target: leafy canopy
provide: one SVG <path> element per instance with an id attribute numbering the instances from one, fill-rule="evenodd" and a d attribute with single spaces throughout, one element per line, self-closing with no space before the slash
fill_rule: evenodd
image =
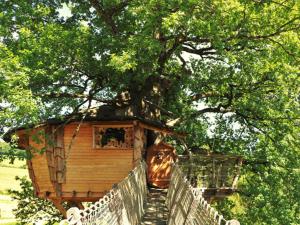
<path id="1" fill-rule="evenodd" d="M 299 66 L 300 44 L 299 38 L 300 20 L 300 1 L 294 0 L 283 1 L 271 0 L 167 0 L 110 0 L 66 1 L 53 0 L 9 1 L 0 1 L 0 122 L 3 127 L 21 125 L 76 111 L 88 106 L 106 104 L 136 105 L 143 101 L 149 102 L 161 112 L 156 118 L 164 122 L 171 120 L 177 121 L 177 129 L 190 133 L 186 139 L 187 145 L 196 149 L 202 148 L 219 152 L 240 154 L 246 159 L 241 182 L 240 197 L 223 202 L 222 210 L 236 214 L 243 224 L 300 224 L 300 197 L 297 193 L 300 178 L 299 121 Z M 236 204 L 242 204 L 242 210 L 232 210 Z M 128 93 L 128 98 L 120 98 L 121 93 Z"/>

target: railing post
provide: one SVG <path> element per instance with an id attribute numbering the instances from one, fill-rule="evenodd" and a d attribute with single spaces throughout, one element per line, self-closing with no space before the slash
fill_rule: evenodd
<path id="1" fill-rule="evenodd" d="M 243 163 L 243 159 L 240 157 L 238 160 L 237 166 L 238 166 L 235 176 L 232 183 L 232 189 L 236 189 L 237 187 L 237 185 L 239 177 L 241 170 L 242 165 Z"/>
<path id="2" fill-rule="evenodd" d="M 231 221 L 227 221 L 226 224 L 227 225 L 240 225 L 239 221 L 235 220 L 229 220 Z"/>
<path id="3" fill-rule="evenodd" d="M 67 212 L 67 220 L 69 225 L 82 225 L 81 221 L 81 217 L 83 217 L 79 214 L 81 214 L 81 210 L 76 207 L 74 207 L 70 208 Z"/>

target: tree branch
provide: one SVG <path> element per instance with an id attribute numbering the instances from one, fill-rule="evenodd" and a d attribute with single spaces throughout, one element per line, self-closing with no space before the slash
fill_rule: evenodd
<path id="1" fill-rule="evenodd" d="M 174 116 L 174 113 L 165 109 L 154 103 L 144 98 L 143 100 L 147 103 L 153 107 L 158 109 L 164 114 L 168 116 Z"/>
<path id="2" fill-rule="evenodd" d="M 277 36 L 281 34 L 289 31 L 296 30 L 300 28 L 300 24 L 294 27 L 288 29 L 284 27 L 286 27 L 289 25 L 294 23 L 295 21 L 300 20 L 300 17 L 296 17 L 292 19 L 285 23 L 280 26 L 279 27 L 275 32 L 269 34 L 261 35 L 257 35 L 251 36 L 242 34 L 238 34 L 234 36 L 228 38 L 224 40 L 225 42 L 233 39 L 240 38 L 245 38 L 251 40 L 251 39 L 253 40 L 266 39 L 272 37 Z"/>
<path id="3" fill-rule="evenodd" d="M 114 20 L 113 21 L 113 16 L 118 13 L 123 9 L 129 4 L 130 0 L 127 0 L 123 1 L 117 5 L 108 9 L 104 9 L 103 5 L 97 0 L 88 0 L 95 9 L 97 13 L 109 27 L 111 30 L 113 35 L 117 35 L 118 33 L 119 32 Z"/>
<path id="4" fill-rule="evenodd" d="M 61 93 L 57 92 L 51 92 L 53 93 L 49 93 L 38 95 L 42 97 L 55 98 L 65 98 L 78 99 L 82 99 L 93 100 L 104 103 L 113 103 L 116 101 L 112 100 L 102 99 L 96 97 L 92 94 L 87 95 L 87 94 L 70 93 L 62 92 Z"/>
<path id="5" fill-rule="evenodd" d="M 232 108 L 230 107 L 226 107 L 226 108 L 221 104 L 216 107 L 208 107 L 200 110 L 192 114 L 192 117 L 194 117 L 207 113 L 223 113 L 223 114 L 225 113 L 234 112 Z"/>
<path id="6" fill-rule="evenodd" d="M 207 47 L 198 49 L 194 48 L 190 48 L 183 46 L 182 49 L 184 51 L 192 54 L 196 54 L 201 56 L 206 55 L 211 55 L 216 54 L 216 52 L 213 47 Z"/>
<path id="7" fill-rule="evenodd" d="M 158 59 L 159 68 L 158 69 L 158 73 L 161 74 L 162 74 L 165 64 L 172 54 L 177 48 L 184 40 L 184 38 L 180 36 L 179 36 L 175 38 L 174 43 L 171 48 L 162 51 Z M 166 42 L 165 45 L 167 44 Z"/>
<path id="8" fill-rule="evenodd" d="M 283 50 L 283 51 L 287 53 L 287 54 L 295 59 L 295 61 L 299 62 L 299 60 L 294 53 L 291 52 L 286 49 L 284 45 L 279 42 L 274 40 L 275 39 L 269 38 L 267 39 L 274 43 L 280 46 Z"/>
<path id="9" fill-rule="evenodd" d="M 249 126 L 254 128 L 256 129 L 267 137 L 275 144 L 276 144 L 276 140 L 269 135 L 269 133 L 256 125 L 254 123 L 250 122 L 249 117 L 236 110 L 235 113 L 237 115 L 243 119 L 248 127 L 249 127 Z"/>

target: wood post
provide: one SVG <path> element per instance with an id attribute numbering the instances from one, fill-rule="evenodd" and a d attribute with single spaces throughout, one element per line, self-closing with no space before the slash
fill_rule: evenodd
<path id="1" fill-rule="evenodd" d="M 64 208 L 62 204 L 62 200 L 60 199 L 50 199 L 58 210 L 60 211 L 64 218 L 67 218 L 67 212 L 65 208 Z"/>
<path id="2" fill-rule="evenodd" d="M 239 176 L 241 171 L 242 163 L 243 165 L 243 160 L 240 156 L 240 158 L 238 158 L 238 162 L 237 165 L 238 167 L 234 178 L 232 184 L 232 189 L 236 189 L 237 187 Z"/>
<path id="3" fill-rule="evenodd" d="M 134 142 L 133 159 L 133 168 L 135 168 L 140 161 L 141 157 L 142 159 L 142 154 L 144 147 L 144 129 L 140 127 L 138 122 L 135 121 L 134 126 L 133 132 L 134 138 Z"/>
<path id="4" fill-rule="evenodd" d="M 46 155 L 48 166 L 50 178 L 56 194 L 56 197 L 61 197 L 62 193 L 62 185 L 65 181 L 65 164 L 64 139 L 64 127 L 60 126 L 49 126 L 45 129 L 46 137 Z"/>

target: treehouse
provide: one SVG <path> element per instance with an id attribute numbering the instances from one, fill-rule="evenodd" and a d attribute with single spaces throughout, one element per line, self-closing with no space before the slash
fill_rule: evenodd
<path id="1" fill-rule="evenodd" d="M 172 164 L 178 160 L 174 147 L 164 142 L 164 138 L 169 135 L 180 137 L 184 136 L 146 116 L 142 117 L 135 116 L 130 109 L 116 109 L 106 106 L 101 107 L 81 114 L 68 116 L 60 120 L 52 119 L 32 127 L 20 128 L 8 132 L 7 137 L 18 136 L 18 143 L 19 147 L 26 150 L 30 156 L 27 162 L 30 177 L 33 183 L 36 196 L 51 200 L 62 213 L 66 216 L 66 211 L 62 203 L 66 202 L 70 205 L 83 208 L 82 202 L 95 202 L 105 195 L 113 186 L 123 180 L 142 158 L 147 164 L 147 179 L 148 185 L 160 188 L 168 188 L 171 174 Z M 207 199 L 216 199 L 224 197 L 232 193 L 236 188 L 241 160 L 235 157 L 211 155 L 202 157 L 179 157 L 179 163 L 196 188 L 202 188 Z"/>
<path id="2" fill-rule="evenodd" d="M 116 184 L 126 177 L 139 161 L 143 159 L 148 162 L 148 179 L 149 185 L 166 188 L 170 178 L 171 165 L 176 159 L 175 151 L 173 147 L 162 142 L 160 137 L 168 135 L 179 135 L 170 129 L 152 121 L 131 116 L 120 116 L 116 113 L 101 113 L 97 112 L 96 114 L 90 113 L 86 116 L 66 118 L 62 120 L 49 120 L 42 124 L 28 128 L 20 128 L 12 132 L 17 133 L 19 147 L 27 150 L 31 156 L 27 161 L 30 177 L 33 183 L 35 193 L 38 197 L 51 200 L 62 213 L 67 213 L 61 203 L 66 202 L 72 205 L 82 208 L 82 202 L 96 201 L 110 190 L 114 184 Z"/>

